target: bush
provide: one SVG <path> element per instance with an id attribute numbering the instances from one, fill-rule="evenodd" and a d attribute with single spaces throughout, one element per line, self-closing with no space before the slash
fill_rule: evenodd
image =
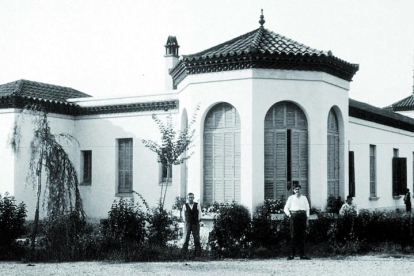
<path id="1" fill-rule="evenodd" d="M 276 211 L 281 209 L 279 208 L 272 208 L 272 201 L 266 200 L 263 205 L 258 207 L 252 221 L 252 244 L 254 248 L 262 248 L 271 249 L 280 248 L 282 243 L 286 243 L 286 239 L 289 239 L 290 227 L 288 219 L 286 217 L 281 221 L 271 221 L 271 214 L 275 212 L 275 211 L 280 214 L 281 213 Z M 282 203 L 276 203 L 282 206 Z"/>
<path id="2" fill-rule="evenodd" d="M 156 207 L 158 208 L 154 208 L 152 214 L 149 215 L 148 220 L 149 224 L 148 231 L 148 240 L 149 244 L 154 246 L 163 247 L 167 245 L 167 241 L 178 238 L 178 226 L 177 222 L 174 222 L 171 214 L 170 214 L 165 210 L 160 207 Z"/>
<path id="3" fill-rule="evenodd" d="M 19 256 L 20 249 L 15 240 L 25 233 L 25 227 L 24 227 L 26 215 L 26 207 L 24 203 L 20 203 L 19 205 L 16 205 L 14 198 L 10 196 L 6 193 L 4 197 L 0 196 L 0 259 L 12 259 L 20 257 Z"/>
<path id="4" fill-rule="evenodd" d="M 52 217 L 48 217 L 44 220 L 45 234 L 45 249 L 44 247 L 45 252 L 41 252 L 41 254 L 46 254 L 42 258 L 47 258 L 51 260 L 69 261 L 82 260 L 85 255 L 84 248 L 84 243 L 86 243 L 84 236 L 87 232 L 87 225 L 84 219 L 76 212 L 72 212 L 65 215 L 61 215 Z"/>
<path id="5" fill-rule="evenodd" d="M 249 248 L 251 239 L 251 220 L 249 211 L 246 207 L 233 202 L 233 203 L 220 206 L 218 214 L 214 220 L 214 226 L 209 238 L 209 244 L 213 255 L 223 257 L 231 257 L 242 256 L 243 251 Z"/>
<path id="6" fill-rule="evenodd" d="M 145 230 L 146 214 L 141 210 L 140 205 L 131 202 L 121 198 L 118 203 L 114 203 L 108 213 L 108 219 L 103 222 L 102 229 L 104 239 L 109 247 L 116 247 L 123 246 L 127 244 L 141 245 L 144 241 L 146 231 Z"/>
<path id="7" fill-rule="evenodd" d="M 338 214 L 339 212 L 339 211 L 344 203 L 341 198 L 339 195 L 339 197 L 335 197 L 332 195 L 330 195 L 327 200 L 327 205 L 326 212 L 330 213 L 334 213 Z"/>

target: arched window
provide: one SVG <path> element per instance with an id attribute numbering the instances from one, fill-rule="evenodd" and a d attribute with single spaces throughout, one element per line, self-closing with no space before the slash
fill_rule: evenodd
<path id="1" fill-rule="evenodd" d="M 308 195 L 308 126 L 306 117 L 304 113 L 298 106 L 293 103 L 287 102 L 281 102 L 272 106 L 267 113 L 265 119 L 265 139 L 264 143 L 265 149 L 265 173 L 265 199 L 275 199 L 286 198 L 291 194 L 291 190 L 294 184 L 301 184 L 303 195 Z"/>
<path id="2" fill-rule="evenodd" d="M 335 112 L 333 108 L 332 108 L 329 113 L 328 117 L 327 130 L 327 177 L 328 181 L 327 186 L 327 192 L 328 196 L 338 197 L 340 192 L 339 191 L 340 186 L 339 183 L 339 173 L 340 169 L 339 162 L 339 131 L 338 120 Z"/>
<path id="3" fill-rule="evenodd" d="M 233 201 L 240 202 L 240 197 L 241 193 L 240 188 L 240 119 L 237 110 L 231 105 L 227 103 L 221 103 L 214 106 L 208 113 L 205 120 L 204 131 L 204 203 L 221 202 L 229 202 Z"/>

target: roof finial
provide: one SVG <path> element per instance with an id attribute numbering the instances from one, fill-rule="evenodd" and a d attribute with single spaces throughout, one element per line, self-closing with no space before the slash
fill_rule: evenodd
<path id="1" fill-rule="evenodd" d="M 260 22 L 260 24 L 262 28 L 265 22 L 263 13 L 263 9 L 261 9 L 261 14 L 259 24 Z"/>

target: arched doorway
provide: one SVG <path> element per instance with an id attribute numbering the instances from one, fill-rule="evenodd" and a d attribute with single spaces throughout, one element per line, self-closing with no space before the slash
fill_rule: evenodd
<path id="1" fill-rule="evenodd" d="M 340 195 L 340 190 L 339 177 L 340 173 L 339 158 L 339 129 L 338 120 L 335 112 L 332 107 L 328 115 L 327 132 L 327 177 L 328 181 L 327 186 L 327 192 L 328 196 L 332 196 L 337 197 Z"/>
<path id="2" fill-rule="evenodd" d="M 229 202 L 233 201 L 240 202 L 241 193 L 240 186 L 240 119 L 237 110 L 231 105 L 227 103 L 221 103 L 214 106 L 208 113 L 205 120 L 204 129 L 204 186 L 203 195 L 204 203 L 221 202 Z"/>
<path id="3" fill-rule="evenodd" d="M 265 119 L 265 139 L 264 144 L 265 150 L 265 185 L 264 189 L 265 199 L 285 199 L 290 195 L 293 185 L 300 184 L 302 188 L 302 194 L 308 195 L 308 126 L 306 117 L 304 113 L 296 104 L 288 102 L 281 102 L 272 106 L 267 113 Z"/>

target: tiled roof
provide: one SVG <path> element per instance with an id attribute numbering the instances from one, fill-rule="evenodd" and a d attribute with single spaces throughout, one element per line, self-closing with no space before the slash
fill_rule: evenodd
<path id="1" fill-rule="evenodd" d="M 355 100 L 349 99 L 349 116 L 381 124 L 400 129 L 412 132 L 414 132 L 414 119 L 391 111 L 380 108 L 361 102 Z"/>
<path id="2" fill-rule="evenodd" d="M 263 54 L 283 54 L 305 55 L 305 54 L 318 56 L 323 55 L 328 56 L 328 52 L 317 50 L 268 30 L 261 27 L 260 28 L 228 41 L 198 53 L 190 55 L 184 55 L 182 59 L 190 61 L 201 59 L 230 56 L 261 52 Z"/>
<path id="3" fill-rule="evenodd" d="M 411 95 L 403 99 L 384 108 L 384 109 L 394 111 L 410 111 L 414 110 L 414 95 Z"/>
<path id="4" fill-rule="evenodd" d="M 253 68 L 284 69 L 293 70 L 322 71 L 346 80 L 350 81 L 359 68 L 358 64 L 352 64 L 342 60 L 332 55 L 331 51 L 325 51 L 317 50 L 268 30 L 262 27 L 213 47 L 195 54 L 185 55 L 170 72 L 175 86 L 183 80 L 187 75 L 213 72 L 217 72 Z"/>
<path id="5" fill-rule="evenodd" d="M 153 101 L 122 104 L 117 104 L 101 106 L 82 107 L 75 103 L 66 100 L 72 98 L 91 97 L 86 94 L 71 88 L 59 86 L 24 80 L 20 80 L 9 83 L 0 85 L 0 109 L 5 108 L 23 108 L 28 105 L 42 105 L 47 112 L 70 115 L 74 116 L 87 115 L 113 114 L 137 112 L 162 111 L 177 110 L 179 104 L 178 100 Z"/>
<path id="6" fill-rule="evenodd" d="M 31 81 L 21 79 L 17 81 L 1 85 L 0 86 L 0 98 L 9 97 L 20 97 L 40 100 L 54 102 L 67 103 L 67 99 L 73 98 L 90 97 L 90 95 L 84 93 L 77 90 L 71 88 L 54 85 Z"/>

